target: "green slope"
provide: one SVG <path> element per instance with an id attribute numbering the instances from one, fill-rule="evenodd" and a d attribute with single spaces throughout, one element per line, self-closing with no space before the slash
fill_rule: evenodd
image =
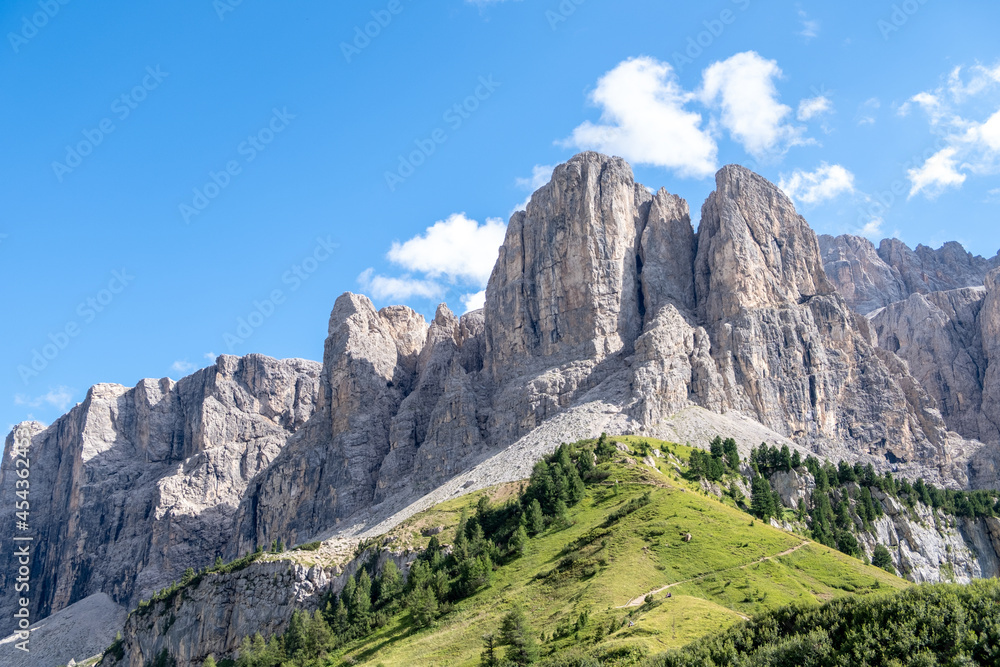
<path id="1" fill-rule="evenodd" d="M 574 649 L 603 657 L 606 664 L 632 664 L 632 658 L 659 653 L 728 627 L 748 617 L 791 603 L 813 605 L 842 596 L 905 588 L 907 582 L 839 552 L 754 520 L 748 514 L 700 491 L 698 486 L 677 477 L 675 465 L 687 458 L 688 448 L 644 439 L 666 455 L 657 459 L 624 452 L 599 467 L 610 475 L 602 482 L 589 484 L 582 500 L 569 510 L 570 527 L 550 529 L 529 540 L 524 556 L 498 568 L 491 586 L 458 603 L 431 628 L 415 629 L 407 613 L 396 615 L 387 625 L 329 655 L 325 664 L 418 665 L 478 665 L 485 633 L 498 631 L 504 615 L 515 606 L 524 610 L 535 632 L 541 636 L 542 658 Z M 471 513 L 483 492 L 497 502 L 517 495 L 516 485 L 507 485 L 445 503 L 414 517 L 391 533 L 395 544 L 423 547 L 429 539 L 421 534 L 427 527 L 442 527 L 441 543 L 451 543 L 463 507 Z M 607 527 L 608 515 L 649 491 L 651 502 Z M 590 616 L 579 632 L 573 625 L 584 611 Z M 655 590 L 652 603 L 641 598 Z M 638 439 L 618 438 L 620 442 L 638 443 Z"/>

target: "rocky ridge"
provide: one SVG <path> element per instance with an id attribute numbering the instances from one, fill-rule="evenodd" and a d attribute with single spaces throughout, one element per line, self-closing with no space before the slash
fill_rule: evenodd
<path id="1" fill-rule="evenodd" d="M 987 273 L 1000 266 L 1000 254 L 988 259 L 972 255 L 956 242 L 947 243 L 937 250 L 921 245 L 911 249 L 898 239 L 884 239 L 877 249 L 870 240 L 857 236 L 843 235 L 836 237 L 822 234 L 819 238 L 825 271 L 850 306 L 860 313 L 867 314 L 880 308 L 904 300 L 913 294 L 925 294 L 968 287 L 983 286 Z"/>
<path id="2" fill-rule="evenodd" d="M 624 160 L 586 152 L 555 169 L 551 182 L 534 194 L 525 211 L 514 214 L 487 289 L 485 309 L 458 317 L 442 306 L 430 324 L 408 307 L 375 308 L 365 296 L 342 294 L 331 315 L 322 363 L 228 357 L 180 382 L 146 380 L 133 389 L 99 384 L 82 404 L 48 428 L 23 424 L 9 438 L 0 479 L 1 513 L 13 508 L 10 451 L 15 438 L 30 438 L 34 485 L 57 490 L 34 513 L 45 550 L 38 554 L 31 574 L 42 590 L 32 611 L 39 618 L 100 590 L 126 606 L 222 555 L 229 559 L 279 538 L 289 545 L 345 533 L 363 533 L 477 470 L 497 470 L 492 461 L 525 460 L 563 440 L 611 432 L 648 434 L 702 441 L 709 424 L 738 424 L 754 437 L 763 432 L 832 459 L 862 460 L 955 487 L 969 484 L 968 462 L 979 446 L 949 433 L 932 398 L 893 352 L 878 348 L 869 321 L 853 313 L 825 274 L 818 240 L 787 197 L 766 179 L 735 165 L 720 170 L 696 235 L 684 200 L 661 190 L 653 195 L 637 182 Z M 490 480 L 467 477 L 456 494 Z M 493 478 L 522 472 L 519 464 Z M 0 576 L 13 570 L 0 557 Z M 997 483 L 988 473 L 976 483 Z"/>

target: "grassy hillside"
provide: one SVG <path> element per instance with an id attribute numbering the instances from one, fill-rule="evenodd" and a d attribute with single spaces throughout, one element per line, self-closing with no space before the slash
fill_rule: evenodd
<path id="1" fill-rule="evenodd" d="M 568 521 L 554 525 L 527 541 L 524 555 L 497 568 L 490 586 L 456 603 L 429 628 L 417 628 L 408 612 L 394 614 L 383 627 L 345 646 L 318 664 L 425 665 L 479 665 L 484 634 L 498 632 L 505 614 L 517 607 L 524 611 L 534 634 L 541 637 L 541 659 L 570 652 L 593 654 L 607 664 L 633 664 L 638 658 L 681 646 L 755 615 L 787 604 L 814 605 L 849 594 L 863 594 L 904 588 L 908 583 L 877 568 L 796 535 L 774 529 L 733 506 L 701 492 L 699 487 L 676 474 L 690 453 L 686 447 L 643 439 L 617 438 L 645 454 L 645 443 L 660 450 L 661 457 L 621 451 L 599 466 L 597 480 L 588 484 L 581 500 L 567 511 Z M 441 504 L 392 531 L 394 543 L 426 547 L 429 529 L 443 529 L 437 539 L 446 544 L 452 541 L 463 510 L 472 515 L 483 493 L 496 505 L 517 495 L 517 485 L 508 485 Z M 634 506 L 648 493 L 648 503 L 615 521 L 608 519 L 627 506 Z"/>

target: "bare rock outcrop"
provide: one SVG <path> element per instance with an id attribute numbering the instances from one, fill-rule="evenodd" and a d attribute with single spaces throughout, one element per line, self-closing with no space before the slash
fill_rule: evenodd
<path id="1" fill-rule="evenodd" d="M 31 534 L 36 545 L 31 569 L 31 617 L 36 620 L 100 591 L 126 607 L 178 578 L 187 567 L 203 567 L 224 551 L 231 534 L 232 520 L 248 483 L 276 457 L 288 440 L 311 416 L 317 395 L 320 364 L 301 360 L 276 361 L 255 354 L 242 358 L 219 356 L 216 364 L 182 380 L 148 380 L 131 389 L 117 385 L 98 385 L 89 390 L 86 400 L 46 429 L 35 423 L 20 426 L 8 436 L 0 476 L 0 522 L 14 526 L 15 475 L 12 454 L 16 442 L 29 443 L 31 467 Z M 11 549 L 0 554 L 0 586 L 12 592 L 17 569 Z M 0 633 L 10 632 L 14 595 L 0 598 Z"/>
<path id="2" fill-rule="evenodd" d="M 902 368 L 885 359 L 875 347 L 866 321 L 852 312 L 827 278 L 822 265 L 816 236 L 780 189 L 743 167 L 729 166 L 717 174 L 717 188 L 703 208 L 695 270 L 698 315 L 710 331 L 712 356 L 724 381 L 728 407 L 753 416 L 766 426 L 798 440 L 811 441 L 835 458 L 855 458 L 860 454 L 876 458 L 947 466 L 950 462 L 944 425 L 939 415 L 930 410 L 930 402 Z"/>
<path id="3" fill-rule="evenodd" d="M 14 508 L 10 450 L 15 437 L 31 439 L 34 485 L 53 491 L 35 510 L 42 550 L 31 574 L 40 585 L 36 619 L 100 590 L 126 605 L 222 555 L 230 559 L 276 539 L 292 545 L 343 533 L 366 534 L 422 499 L 441 499 L 487 483 L 515 479 L 561 440 L 595 436 L 603 430 L 699 440 L 705 432 L 764 434 L 834 459 L 862 460 L 955 487 L 966 484 L 973 443 L 954 443 L 931 397 L 896 354 L 877 347 L 868 320 L 853 313 L 825 274 L 818 239 L 779 188 L 737 165 L 721 169 L 695 235 L 685 201 L 663 190 L 651 195 L 622 159 L 584 152 L 554 170 L 552 178 L 511 221 L 486 291 L 485 309 L 458 317 L 442 306 L 430 324 L 408 307 L 376 308 L 367 297 L 347 293 L 335 300 L 321 363 L 228 357 L 182 381 L 144 381 L 133 389 L 99 384 L 84 402 L 49 428 L 23 424 L 11 435 L 0 478 L 0 521 Z M 1000 328 L 1000 304 L 987 300 L 981 312 L 994 314 L 987 327 Z M 992 479 L 993 461 L 983 458 L 976 479 Z M 0 553 L 0 586 L 11 569 Z"/>
<path id="4" fill-rule="evenodd" d="M 820 235 L 819 240 L 825 271 L 828 277 L 850 306 L 858 312 L 864 314 L 904 299 L 909 293 L 897 268 L 889 265 L 880 257 L 874 244 L 866 238 L 849 235 L 838 236 Z"/>
<path id="5" fill-rule="evenodd" d="M 925 294 L 962 288 L 983 286 L 986 274 L 1000 266 L 1000 254 L 988 259 L 970 254 L 958 242 L 950 242 L 935 250 L 923 244 L 911 249 L 899 239 L 884 239 L 877 250 L 871 242 L 861 237 L 843 235 L 838 237 L 826 236 L 819 237 L 826 272 L 841 294 L 858 313 L 866 314 L 893 303 L 904 300 L 913 294 Z"/>

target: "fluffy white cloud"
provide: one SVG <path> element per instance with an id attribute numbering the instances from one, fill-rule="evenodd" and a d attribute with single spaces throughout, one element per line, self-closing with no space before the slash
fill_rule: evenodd
<path id="1" fill-rule="evenodd" d="M 911 184 L 910 197 L 920 194 L 932 199 L 947 189 L 962 187 L 969 174 L 983 175 L 1000 173 L 1000 110 L 981 121 L 966 116 L 980 111 L 986 104 L 1000 105 L 996 92 L 1000 83 L 1000 65 L 990 68 L 978 65 L 967 70 L 957 66 L 950 72 L 940 86 L 933 90 L 921 92 L 911 97 L 899 110 L 901 115 L 907 115 L 915 106 L 925 113 L 932 132 L 942 137 L 944 147 L 919 166 L 908 171 Z M 975 97 L 974 104 L 964 104 Z"/>
<path id="2" fill-rule="evenodd" d="M 638 57 L 623 62 L 601 77 L 590 98 L 602 111 L 600 124 L 586 122 L 575 128 L 570 138 L 561 143 L 567 146 L 619 155 L 635 164 L 647 164 L 672 169 L 684 176 L 707 177 L 716 171 L 717 146 L 714 140 L 702 126 L 703 116 L 686 108 L 696 97 L 682 88 L 671 65 L 649 57 Z"/>
<path id="3" fill-rule="evenodd" d="M 775 80 L 782 77 L 782 72 L 776 61 L 765 59 L 754 51 L 737 54 L 723 61 L 714 63 L 704 71 L 699 97 L 707 105 L 718 105 L 721 109 L 721 123 L 750 154 L 759 159 L 783 152 L 790 146 L 807 143 L 803 138 L 804 129 L 785 123 L 792 109 L 779 102 Z"/>
<path id="4" fill-rule="evenodd" d="M 415 278 L 409 276 L 399 277 L 392 277 L 375 274 L 374 269 L 370 267 L 360 274 L 357 280 L 364 290 L 377 300 L 390 300 L 403 301 L 416 297 L 431 299 L 439 299 L 444 296 L 445 290 L 442 286 L 434 281 Z"/>
<path id="5" fill-rule="evenodd" d="M 910 197 L 922 192 L 930 198 L 935 197 L 949 187 L 959 187 L 966 181 L 966 176 L 958 171 L 956 158 L 957 148 L 947 147 L 936 153 L 921 166 L 909 170 L 908 174 L 911 184 Z"/>
<path id="6" fill-rule="evenodd" d="M 857 231 L 857 234 L 868 238 L 874 241 L 878 241 L 884 238 L 882 229 L 884 222 L 883 218 L 875 216 L 870 221 Z"/>
<path id="7" fill-rule="evenodd" d="M 63 412 L 74 403 L 72 390 L 64 386 L 60 386 L 54 389 L 51 389 L 45 394 L 34 398 L 19 394 L 15 396 L 14 401 L 15 405 L 36 408 L 46 406 L 54 407 Z"/>
<path id="8" fill-rule="evenodd" d="M 801 170 L 796 170 L 789 176 L 782 175 L 779 182 L 779 186 L 789 197 L 798 202 L 811 205 L 832 199 L 843 194 L 854 192 L 854 175 L 844 167 L 838 164 L 830 165 L 824 162 L 815 171 L 809 172 Z"/>
<path id="9" fill-rule="evenodd" d="M 183 375 L 187 375 L 197 369 L 196 365 L 186 360 L 177 360 L 171 366 L 171 370 L 172 370 Z"/>
<path id="10" fill-rule="evenodd" d="M 402 243 L 394 242 L 387 256 L 391 261 L 407 270 L 423 273 L 430 278 L 447 277 L 450 282 L 470 282 L 480 286 L 485 286 L 498 256 L 498 251 L 503 242 L 506 229 L 505 223 L 500 218 L 489 218 L 482 224 L 470 219 L 463 213 L 456 213 L 426 229 L 424 233 Z"/>
<path id="11" fill-rule="evenodd" d="M 807 121 L 813 118 L 827 113 L 832 110 L 832 103 L 830 99 L 822 94 L 816 97 L 802 100 L 798 106 L 797 117 L 799 121 Z"/>
<path id="12" fill-rule="evenodd" d="M 485 306 L 486 290 L 482 290 L 475 293 L 463 295 L 461 298 L 464 308 L 464 313 L 483 308 Z"/>

